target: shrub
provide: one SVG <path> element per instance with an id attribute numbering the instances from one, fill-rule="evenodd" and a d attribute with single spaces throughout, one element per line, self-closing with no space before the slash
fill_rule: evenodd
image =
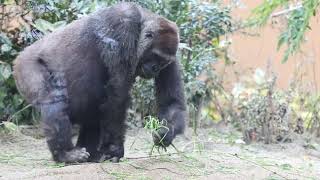
<path id="1" fill-rule="evenodd" d="M 179 58 L 183 68 L 183 77 L 186 89 L 186 94 L 190 111 L 199 109 L 200 102 L 209 99 L 210 89 L 214 88 L 214 82 L 216 82 L 213 69 L 211 65 L 217 61 L 218 51 L 220 51 L 220 37 L 231 30 L 231 20 L 229 8 L 224 8 L 216 1 L 200 2 L 202 1 L 188 0 L 177 1 L 165 0 L 156 1 L 150 0 L 133 0 L 142 6 L 166 17 L 171 20 L 176 22 L 180 28 L 181 36 L 181 43 L 179 46 Z M 14 4 L 14 6 L 20 6 L 22 10 L 19 15 L 25 23 L 25 26 L 18 27 L 12 32 L 6 31 L 6 27 L 2 27 L 4 30 L 0 37 L 1 49 L 0 80 L 0 120 L 5 120 L 26 105 L 19 95 L 15 87 L 12 75 L 12 62 L 16 55 L 26 46 L 57 28 L 65 25 L 76 19 L 93 11 L 101 6 L 113 4 L 118 1 L 112 0 L 98 0 L 94 1 L 88 0 L 73 0 L 69 1 L 61 0 L 35 0 L 20 4 Z M 132 91 L 133 101 L 129 115 L 131 121 L 142 119 L 147 115 L 155 115 L 155 108 L 153 90 L 153 81 L 143 80 L 139 78 Z M 15 117 L 19 120 L 23 119 L 29 120 L 32 112 L 28 110 Z M 8 6 L 14 1 L 4 1 L 4 6 Z M 8 35 L 11 33 L 15 34 L 14 37 Z M 4 13 L 0 16 L 6 16 Z"/>

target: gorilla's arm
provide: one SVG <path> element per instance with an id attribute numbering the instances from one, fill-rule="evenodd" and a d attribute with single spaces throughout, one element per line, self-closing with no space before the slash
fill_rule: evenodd
<path id="1" fill-rule="evenodd" d="M 167 129 L 163 128 L 158 131 L 158 133 L 153 135 L 154 140 L 155 144 L 165 146 L 169 146 L 174 138 L 177 134 L 181 134 L 184 130 L 186 117 L 187 117 L 186 112 L 186 104 L 184 95 L 183 84 L 181 77 L 181 74 L 179 66 L 175 60 L 174 62 L 169 65 L 164 69 L 160 72 L 159 76 L 155 78 L 156 89 L 156 93 L 158 109 L 158 114 L 159 120 L 164 120 L 164 121 L 169 129 L 169 132 Z M 162 138 L 162 142 L 158 142 L 161 140 Z"/>

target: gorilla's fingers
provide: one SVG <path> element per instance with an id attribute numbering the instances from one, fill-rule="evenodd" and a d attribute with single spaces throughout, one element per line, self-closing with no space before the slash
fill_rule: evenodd
<path id="1" fill-rule="evenodd" d="M 168 147 L 172 142 L 174 138 L 174 135 L 173 128 L 161 127 L 160 129 L 152 133 L 154 144 L 157 146 Z"/>
<path id="2" fill-rule="evenodd" d="M 118 163 L 120 159 L 119 157 L 114 157 L 109 160 L 114 163 Z"/>
<path id="3" fill-rule="evenodd" d="M 59 162 L 72 163 L 77 163 L 86 162 L 90 155 L 86 150 L 86 148 L 75 148 L 70 151 L 66 152 L 61 156 L 60 156 L 58 160 Z"/>

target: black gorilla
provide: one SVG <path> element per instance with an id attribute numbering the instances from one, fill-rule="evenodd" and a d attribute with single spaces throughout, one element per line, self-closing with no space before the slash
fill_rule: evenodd
<path id="1" fill-rule="evenodd" d="M 20 92 L 26 99 L 30 103 L 40 111 L 47 143 L 55 161 L 72 163 L 73 162 L 99 161 L 111 158 L 117 162 L 124 154 L 125 123 L 126 113 L 130 100 L 129 92 L 137 76 L 148 78 L 155 78 L 156 93 L 159 119 L 165 120 L 169 129 L 161 128 L 158 133 L 163 140 L 163 146 L 169 146 L 176 135 L 182 133 L 185 125 L 186 109 L 183 87 L 179 66 L 176 60 L 176 54 L 179 40 L 178 29 L 174 23 L 162 17 L 152 13 L 132 3 L 122 3 L 102 9 L 46 36 L 25 49 L 15 60 L 14 73 L 17 86 Z M 74 122 L 81 125 L 80 132 L 76 146 L 71 143 L 71 129 Z M 159 143 L 159 138 L 154 138 L 155 143 Z"/>

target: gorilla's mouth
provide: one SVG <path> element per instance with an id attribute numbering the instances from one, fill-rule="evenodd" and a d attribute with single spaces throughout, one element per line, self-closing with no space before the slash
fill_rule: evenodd
<path id="1" fill-rule="evenodd" d="M 151 72 L 147 70 L 146 70 L 142 67 L 141 66 L 141 71 L 140 75 L 142 78 L 149 79 L 156 77 L 158 74 L 158 72 Z"/>
<path id="2" fill-rule="evenodd" d="M 158 76 L 161 70 L 165 69 L 166 67 L 172 63 L 172 61 L 169 62 L 165 62 L 167 63 L 163 64 L 159 67 L 155 69 L 150 68 L 146 67 L 146 69 L 144 66 L 140 66 L 138 75 L 146 79 L 150 79 Z"/>

